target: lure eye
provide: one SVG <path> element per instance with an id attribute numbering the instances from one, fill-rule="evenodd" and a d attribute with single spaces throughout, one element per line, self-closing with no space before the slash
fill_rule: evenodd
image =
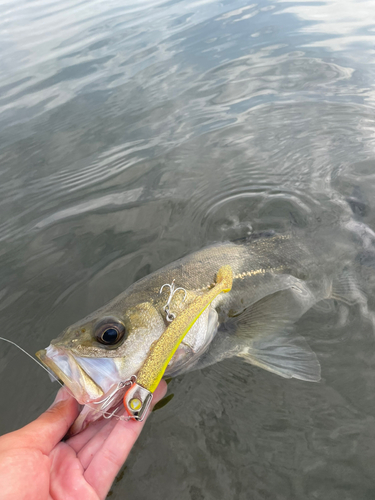
<path id="1" fill-rule="evenodd" d="M 123 337 L 125 333 L 125 328 L 123 324 L 117 321 L 110 321 L 106 320 L 108 321 L 103 322 L 97 327 L 96 336 L 97 340 L 101 343 L 107 345 L 114 345 L 118 343 Z"/>

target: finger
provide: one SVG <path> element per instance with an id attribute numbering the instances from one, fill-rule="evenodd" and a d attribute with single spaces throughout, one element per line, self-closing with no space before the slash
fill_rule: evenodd
<path id="1" fill-rule="evenodd" d="M 99 497 L 104 499 L 113 481 L 118 473 L 140 433 L 142 429 L 146 419 L 142 422 L 132 421 L 118 421 L 107 438 L 104 442 L 99 450 L 94 456 L 84 474 L 85 478 L 97 493 Z M 159 385 L 154 394 L 153 403 L 157 403 L 165 394 L 167 389 L 166 381 L 162 381 Z"/>
<path id="2" fill-rule="evenodd" d="M 82 431 L 68 439 L 66 443 L 77 453 L 95 436 L 99 433 L 102 428 L 108 425 L 109 422 L 113 422 L 114 419 L 109 420 L 102 418 L 101 419 L 91 423 Z"/>
<path id="3" fill-rule="evenodd" d="M 87 469 L 93 458 L 99 451 L 102 447 L 104 442 L 108 438 L 112 431 L 117 424 L 118 420 L 114 418 L 107 425 L 102 427 L 100 431 L 96 434 L 92 438 L 80 451 L 77 455 L 83 465 L 84 469 Z M 162 396 L 160 390 L 154 393 L 154 395 L 152 407 L 150 409 L 159 401 Z"/>
<path id="4" fill-rule="evenodd" d="M 86 470 L 93 458 L 103 445 L 105 441 L 111 433 L 113 429 L 117 424 L 118 420 L 114 418 L 110 419 L 112 420 L 107 420 L 105 425 L 94 435 L 92 437 L 82 448 L 77 455 L 84 469 Z"/>
<path id="5" fill-rule="evenodd" d="M 101 419 L 91 423 L 82 431 L 68 439 L 66 443 L 73 448 L 81 460 L 84 467 L 86 469 L 88 465 L 87 459 L 87 455 L 91 456 L 90 461 L 93 455 L 102 445 L 105 439 L 109 434 L 117 421 L 116 417 L 108 419 L 101 418 Z M 93 449 L 83 449 L 93 437 L 95 442 Z M 153 404 L 158 403 L 156 391 L 153 400 Z M 101 430 L 105 427 L 106 430 L 102 433 Z M 111 423 L 111 425 L 107 424 Z"/>
<path id="6" fill-rule="evenodd" d="M 117 422 L 116 416 L 109 420 L 103 419 L 90 425 L 82 432 L 68 440 L 67 443 L 74 448 L 85 470 L 86 469 L 94 456 L 99 450 Z M 153 400 L 153 405 L 156 404 L 159 399 L 159 393 L 155 393 Z"/>
<path id="7" fill-rule="evenodd" d="M 48 454 L 65 435 L 79 413 L 77 402 L 70 394 L 66 388 L 62 388 L 58 393 L 54 402 L 50 408 L 34 421 L 21 429 L 5 436 L 6 440 L 10 439 L 14 446 L 39 449 L 43 454 Z"/>

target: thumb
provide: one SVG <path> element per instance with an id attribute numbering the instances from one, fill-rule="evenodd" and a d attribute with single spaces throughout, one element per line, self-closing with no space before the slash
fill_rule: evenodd
<path id="1" fill-rule="evenodd" d="M 19 445 L 23 447 L 34 448 L 38 449 L 45 454 L 49 454 L 56 445 L 65 435 L 79 413 L 78 403 L 76 401 L 67 389 L 63 386 L 59 391 L 54 402 L 49 409 L 45 411 L 42 415 L 32 422 L 21 429 L 10 434 L 19 441 Z"/>

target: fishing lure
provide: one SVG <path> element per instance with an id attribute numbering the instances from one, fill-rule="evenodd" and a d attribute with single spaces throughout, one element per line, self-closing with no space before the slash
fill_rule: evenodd
<path id="1" fill-rule="evenodd" d="M 203 312 L 220 293 L 226 293 L 230 291 L 232 287 L 233 275 L 232 268 L 228 265 L 220 268 L 217 274 L 216 283 L 212 289 L 197 298 L 178 316 L 174 318 L 170 325 L 155 344 L 152 347 L 137 377 L 132 377 L 133 382 L 130 387 L 126 392 L 124 396 L 123 402 L 128 415 L 138 421 L 142 421 L 151 403 L 154 392 L 163 376 L 168 365 L 185 336 Z"/>

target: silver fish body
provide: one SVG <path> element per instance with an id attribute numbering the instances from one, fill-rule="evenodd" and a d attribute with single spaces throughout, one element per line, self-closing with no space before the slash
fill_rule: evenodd
<path id="1" fill-rule="evenodd" d="M 79 402 L 86 405 L 105 397 L 116 385 L 136 374 L 142 366 L 154 342 L 160 338 L 172 317 L 177 315 L 195 299 L 213 286 L 218 270 L 225 265 L 230 265 L 234 275 L 232 291 L 219 295 L 196 322 L 182 342 L 166 371 L 166 375 L 174 375 L 211 364 L 231 356 L 239 356 L 251 363 L 287 378 L 293 377 L 308 381 L 318 381 L 320 377 L 320 364 L 304 338 L 293 335 L 292 326 L 305 312 L 318 302 L 331 297 L 335 288 L 335 275 L 341 276 L 345 268 L 344 260 L 331 273 L 322 264 L 322 256 L 314 252 L 291 235 L 264 234 L 251 236 L 246 242 L 216 244 L 174 262 L 136 282 L 111 302 L 65 330 L 46 350 L 38 352 L 40 359 L 65 382 Z M 88 405 L 74 431 L 100 415 Z M 172 284 L 175 291 L 171 293 Z"/>

